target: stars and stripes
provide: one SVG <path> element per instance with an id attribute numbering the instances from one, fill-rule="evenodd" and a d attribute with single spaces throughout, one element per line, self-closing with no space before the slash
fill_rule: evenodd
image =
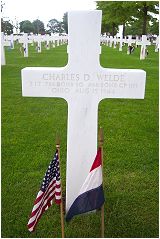
<path id="1" fill-rule="evenodd" d="M 51 161 L 49 166 L 45 174 L 40 190 L 34 203 L 34 205 L 28 224 L 28 229 L 30 232 L 34 231 L 35 228 L 37 224 L 43 213 L 44 212 L 52 205 L 54 199 L 56 204 L 60 204 L 61 202 L 61 190 L 60 171 L 58 154 L 58 150 L 56 150 L 56 152 L 52 161 Z"/>

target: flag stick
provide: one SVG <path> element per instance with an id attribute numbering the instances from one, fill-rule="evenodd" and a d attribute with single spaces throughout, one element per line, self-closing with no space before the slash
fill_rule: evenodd
<path id="1" fill-rule="evenodd" d="M 61 230 L 62 238 L 64 238 L 64 220 L 63 205 L 62 190 L 62 178 L 61 181 L 61 200 L 60 207 L 61 221 Z M 58 137 L 56 140 L 56 147 L 58 151 L 59 164 L 60 170 L 60 176 L 61 174 L 60 159 L 60 142 Z"/>
<path id="2" fill-rule="evenodd" d="M 103 184 L 103 145 L 104 139 L 103 134 L 103 130 L 100 126 L 99 133 L 99 146 L 101 149 L 101 153 L 102 167 L 102 186 Z M 101 237 L 104 238 L 104 203 L 101 208 Z"/>

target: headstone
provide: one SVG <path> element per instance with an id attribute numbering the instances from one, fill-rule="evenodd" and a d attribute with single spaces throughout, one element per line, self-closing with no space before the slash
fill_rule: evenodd
<path id="1" fill-rule="evenodd" d="M 12 33 L 10 36 L 11 45 L 11 49 L 14 49 L 14 35 Z"/>
<path id="2" fill-rule="evenodd" d="M 56 38 L 52 37 L 52 47 L 55 48 L 55 39 Z"/>
<path id="3" fill-rule="evenodd" d="M 49 50 L 50 48 L 50 36 L 48 35 L 45 36 L 46 44 L 46 49 Z"/>
<path id="4" fill-rule="evenodd" d="M 113 38 L 114 37 L 110 36 L 109 41 L 109 47 L 112 47 L 113 42 Z"/>
<path id="5" fill-rule="evenodd" d="M 118 39 L 119 45 L 119 51 L 122 51 L 123 44 L 123 40 L 122 36 Z"/>
<path id="6" fill-rule="evenodd" d="M 146 35 L 142 35 L 142 39 L 141 42 L 137 43 L 137 45 L 141 45 L 140 58 L 140 60 L 146 59 L 145 58 L 147 54 L 147 50 L 146 46 L 151 45 L 151 42 L 147 40 L 147 36 Z"/>
<path id="7" fill-rule="evenodd" d="M 40 53 L 42 52 L 41 41 L 42 43 L 42 38 L 41 34 L 39 34 L 34 37 L 34 41 L 37 42 L 37 52 Z"/>
<path id="8" fill-rule="evenodd" d="M 131 54 L 130 51 L 130 47 L 131 47 L 134 42 L 135 44 L 135 40 L 131 38 L 133 37 L 130 35 L 128 37 L 127 44 L 128 42 L 127 54 Z"/>
<path id="9" fill-rule="evenodd" d="M 117 41 L 117 37 L 115 35 L 113 41 L 114 45 L 113 43 L 114 47 L 115 49 L 116 47 Z"/>
<path id="10" fill-rule="evenodd" d="M 109 42 L 109 36 L 106 36 L 106 46 L 108 46 Z"/>
<path id="11" fill-rule="evenodd" d="M 144 99 L 146 73 L 142 70 L 114 69 L 109 69 L 101 67 L 99 60 L 99 56 L 101 52 L 100 43 L 101 22 L 102 12 L 98 10 L 93 11 L 73 11 L 68 13 L 68 64 L 64 67 L 27 67 L 22 70 L 22 88 L 23 96 L 36 97 L 57 97 L 64 98 L 68 104 L 68 119 L 67 142 L 67 157 L 66 202 L 66 210 L 67 212 L 77 196 L 82 185 L 87 176 L 95 158 L 97 150 L 97 131 L 98 105 L 101 100 L 107 98 Z"/>
<path id="12" fill-rule="evenodd" d="M 23 33 L 25 34 L 20 38 L 19 43 L 23 43 L 23 47 L 24 57 L 28 57 L 28 40 L 29 42 L 28 38 L 28 34 L 27 33 Z"/>
<path id="13" fill-rule="evenodd" d="M 56 46 L 59 46 L 59 38 L 57 36 Z"/>
<path id="14" fill-rule="evenodd" d="M 34 46 L 34 38 L 35 36 L 34 35 L 30 35 L 28 38 L 30 44 L 31 42 L 31 46 Z"/>
<path id="15" fill-rule="evenodd" d="M 4 42 L 4 34 L 5 33 L 1 32 L 1 65 L 6 65 L 5 55 Z"/>
<path id="16" fill-rule="evenodd" d="M 8 35 L 4 35 L 3 33 L 3 45 L 6 47 L 10 47 L 11 49 L 11 42 Z"/>

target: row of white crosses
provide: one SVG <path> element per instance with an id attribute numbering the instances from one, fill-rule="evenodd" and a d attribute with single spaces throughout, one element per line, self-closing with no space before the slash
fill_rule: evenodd
<path id="1" fill-rule="evenodd" d="M 28 57 L 28 44 L 30 43 L 33 45 L 34 42 L 37 42 L 37 51 L 39 54 L 42 50 L 41 45 L 41 43 L 47 41 L 46 48 L 48 51 L 50 48 L 50 42 L 52 45 L 52 47 L 59 46 L 59 45 L 67 43 L 67 36 L 58 36 L 40 35 L 32 35 L 28 36 L 25 32 L 23 36 L 13 36 L 13 34 L 12 34 L 8 36 L 3 35 L 3 42 L 2 47 L 7 46 L 11 48 L 12 49 L 14 49 L 14 41 L 19 39 L 19 43 L 23 43 L 23 47 L 24 57 Z M 141 41 L 137 36 L 136 40 L 132 39 L 132 36 L 129 36 L 127 40 L 126 36 L 123 40 L 121 36 L 120 38 L 109 36 L 101 37 L 101 42 L 106 45 L 112 47 L 112 45 L 113 45 L 115 49 L 118 42 L 119 44 L 119 51 L 122 51 L 123 43 L 128 45 L 127 55 L 128 53 L 129 55 L 129 48 L 132 44 L 136 44 L 136 46 L 141 45 L 140 58 L 141 60 L 145 59 L 146 55 L 146 46 L 151 44 L 147 39 L 147 38 L 144 34 Z M 155 52 L 158 52 L 159 46 L 159 36 L 158 36 L 155 42 Z"/>
<path id="2" fill-rule="evenodd" d="M 37 44 L 37 51 L 39 54 L 42 50 L 41 44 L 42 42 L 46 42 L 46 49 L 49 50 L 50 48 L 50 44 L 51 42 L 53 47 L 58 46 L 62 44 L 65 44 L 67 41 L 67 37 L 65 36 L 56 36 L 42 35 L 38 34 L 40 35 L 34 35 L 28 36 L 27 32 L 26 34 L 25 32 L 24 35 L 20 37 L 19 42 L 19 43 L 23 43 L 24 55 L 24 57 L 28 57 L 28 45 L 29 43 L 33 44 L 33 42 L 36 42 Z M 55 43 L 56 41 L 56 45 Z"/>
<path id="3" fill-rule="evenodd" d="M 6 46 L 12 48 L 10 49 L 14 49 L 14 41 L 17 41 L 17 39 L 19 43 L 23 44 L 23 50 L 24 57 L 28 57 L 28 44 L 32 44 L 32 47 L 35 41 L 37 44 L 37 52 L 40 53 L 42 49 L 41 47 L 41 43 L 46 41 L 47 43 L 46 47 L 48 48 L 46 49 L 50 49 L 50 43 L 51 43 L 53 47 L 60 46 L 58 45 L 66 44 L 68 40 L 68 37 L 66 36 L 55 36 L 37 35 L 30 35 L 29 37 L 27 33 L 25 33 L 21 36 L 10 34 L 12 35 L 4 35 L 3 31 L 2 33 L 1 31 L 1 65 L 5 65 L 6 64 L 5 55 L 5 48 Z M 23 51 L 22 50 L 20 47 L 21 51 Z"/>
<path id="4" fill-rule="evenodd" d="M 22 92 L 23 96 L 36 97 L 57 97 L 64 98 L 68 104 L 68 118 L 67 141 L 67 161 L 66 184 L 66 210 L 67 212 L 76 198 L 89 172 L 95 158 L 97 150 L 97 134 L 98 112 L 98 105 L 101 100 L 107 98 L 144 99 L 146 74 L 143 70 L 121 69 L 109 69 L 101 67 L 99 60 L 101 52 L 100 43 L 100 38 L 102 11 L 98 10 L 92 11 L 73 11 L 68 13 L 68 56 L 68 64 L 64 67 L 27 67 L 22 70 Z"/>
<path id="5" fill-rule="evenodd" d="M 108 46 L 116 48 L 117 43 L 119 43 L 119 51 L 122 51 L 122 48 L 123 44 L 128 44 L 127 53 L 128 55 L 129 53 L 129 47 L 133 45 L 131 44 L 136 44 L 136 46 L 141 45 L 140 58 L 141 60 L 145 59 L 146 55 L 146 46 L 152 45 L 151 44 L 151 42 L 147 40 L 147 36 L 146 35 L 142 35 L 142 39 L 140 40 L 137 36 L 136 40 L 131 38 L 133 37 L 131 36 L 132 35 L 128 36 L 128 40 L 125 36 L 124 40 L 122 37 L 118 38 L 115 35 L 114 39 L 112 36 L 108 37 L 109 36 L 101 37 L 101 41 L 102 43 L 107 45 Z M 159 41 L 159 37 L 157 37 L 156 44 L 156 50 L 154 51 L 158 51 Z"/>

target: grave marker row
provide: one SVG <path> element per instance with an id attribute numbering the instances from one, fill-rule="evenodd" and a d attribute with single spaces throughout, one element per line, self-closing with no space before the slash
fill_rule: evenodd
<path id="1" fill-rule="evenodd" d="M 134 43 L 138 48 L 138 45 L 142 46 L 141 47 L 140 56 L 140 60 L 141 60 L 145 59 L 146 55 L 146 50 L 148 49 L 145 47 L 151 45 L 151 42 L 148 40 L 146 35 L 142 35 L 142 39 L 139 39 L 139 37 L 136 37 L 136 39 L 132 39 L 132 35 L 128 36 L 128 40 L 125 36 L 124 40 L 121 36 L 120 38 L 109 36 L 111 37 L 105 36 L 101 37 L 101 40 L 102 44 L 106 44 L 108 47 L 108 44 L 111 48 L 113 45 L 115 49 L 117 45 L 118 42 L 119 44 L 119 51 L 122 51 L 123 44 L 128 44 L 127 53 L 128 54 L 130 54 L 130 47 L 132 47 Z M 154 43 L 156 44 L 155 51 L 156 52 L 158 52 L 159 46 L 159 35 Z"/>

